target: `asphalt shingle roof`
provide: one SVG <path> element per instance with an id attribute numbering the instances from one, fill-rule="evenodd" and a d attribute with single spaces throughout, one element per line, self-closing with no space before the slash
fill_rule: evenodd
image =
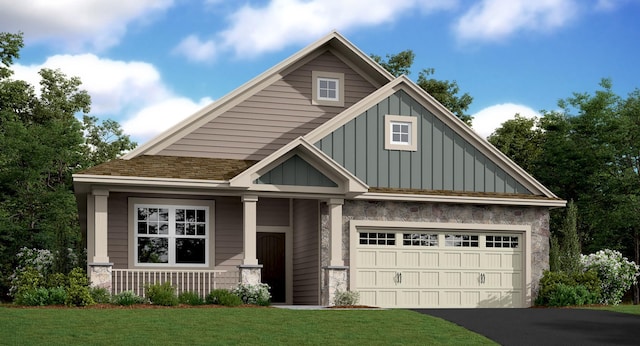
<path id="1" fill-rule="evenodd" d="M 77 173 L 83 175 L 95 175 L 116 176 L 162 178 L 189 179 L 208 180 L 228 180 L 255 164 L 259 161 L 245 160 L 168 156 L 153 155 L 142 155 L 129 160 L 116 159 L 87 169 Z"/>

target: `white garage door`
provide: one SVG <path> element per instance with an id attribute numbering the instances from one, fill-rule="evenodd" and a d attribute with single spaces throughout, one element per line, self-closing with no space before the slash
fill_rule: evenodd
<path id="1" fill-rule="evenodd" d="M 356 248 L 355 269 L 356 281 L 354 287 L 360 294 L 360 304 L 383 307 L 438 308 L 489 307 L 523 307 L 523 242 L 521 234 L 441 231 L 405 231 L 359 230 Z"/>

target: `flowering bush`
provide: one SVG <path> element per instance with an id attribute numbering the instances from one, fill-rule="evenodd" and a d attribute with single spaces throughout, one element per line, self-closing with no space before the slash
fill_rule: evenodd
<path id="1" fill-rule="evenodd" d="M 240 284 L 230 292 L 234 294 L 241 298 L 245 304 L 252 304 L 257 305 L 266 306 L 270 305 L 271 296 L 269 291 L 270 287 L 264 283 L 263 283 L 253 285 L 249 284 Z"/>
<path id="2" fill-rule="evenodd" d="M 336 306 L 340 306 L 357 305 L 359 301 L 360 296 L 358 291 L 346 291 L 338 290 L 335 292 L 334 303 Z"/>
<path id="3" fill-rule="evenodd" d="M 640 266 L 628 260 L 619 252 L 614 250 L 607 249 L 588 255 L 581 255 L 581 262 L 585 271 L 590 270 L 594 270 L 597 274 L 601 282 L 601 303 L 616 305 L 620 303 L 625 292 L 635 283 L 640 272 Z"/>

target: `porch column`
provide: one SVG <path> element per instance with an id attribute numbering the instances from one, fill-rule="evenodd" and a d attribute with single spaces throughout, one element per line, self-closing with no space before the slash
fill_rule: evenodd
<path id="1" fill-rule="evenodd" d="M 92 208 L 93 213 L 92 217 L 88 217 L 88 221 L 92 223 L 88 229 L 89 232 L 93 231 L 93 237 L 88 237 L 92 242 L 93 253 L 92 262 L 88 264 L 89 268 L 89 276 L 92 286 L 97 287 L 102 287 L 111 290 L 112 277 L 111 275 L 113 263 L 110 263 L 108 255 L 108 201 L 109 191 L 105 190 L 94 190 L 90 193 L 93 199 Z"/>
<path id="2" fill-rule="evenodd" d="M 329 266 L 343 266 L 344 264 L 342 257 L 342 243 L 343 239 L 342 218 L 342 207 L 344 203 L 344 199 L 330 199 L 327 203 L 329 208 L 330 228 L 330 262 Z"/>
<path id="3" fill-rule="evenodd" d="M 240 271 L 240 281 L 244 284 L 256 284 L 261 282 L 261 273 L 262 265 L 258 264 L 256 249 L 256 225 L 257 221 L 256 212 L 258 197 L 254 195 L 247 195 L 242 196 L 243 210 L 243 248 L 244 256 L 242 265 L 239 267 Z"/>
<path id="4" fill-rule="evenodd" d="M 344 262 L 342 254 L 343 242 L 343 234 L 342 207 L 344 203 L 344 199 L 329 199 L 327 202 L 329 218 L 329 266 L 323 267 L 324 285 L 322 292 L 321 303 L 324 305 L 335 305 L 335 295 L 337 291 L 346 291 L 348 288 L 348 280 L 347 275 L 348 267 L 344 266 Z"/>

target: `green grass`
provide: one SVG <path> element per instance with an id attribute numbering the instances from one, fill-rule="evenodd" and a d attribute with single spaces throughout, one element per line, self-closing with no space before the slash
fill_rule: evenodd
<path id="1" fill-rule="evenodd" d="M 594 308 L 595 309 L 599 309 L 613 311 L 623 313 L 633 314 L 640 315 L 640 305 L 639 305 L 623 304 L 625 305 L 610 306 L 606 306 Z"/>
<path id="2" fill-rule="evenodd" d="M 406 310 L 338 310 L 301 311 L 269 308 L 197 308 L 121 309 L 71 308 L 67 309 L 17 308 L 0 307 L 0 344 L 21 345 L 45 344 L 50 345 L 89 344 L 95 345 L 148 344 L 194 345 L 203 344 L 280 344 L 311 345 L 316 344 L 403 345 L 495 344 L 490 340 L 447 321 Z"/>

